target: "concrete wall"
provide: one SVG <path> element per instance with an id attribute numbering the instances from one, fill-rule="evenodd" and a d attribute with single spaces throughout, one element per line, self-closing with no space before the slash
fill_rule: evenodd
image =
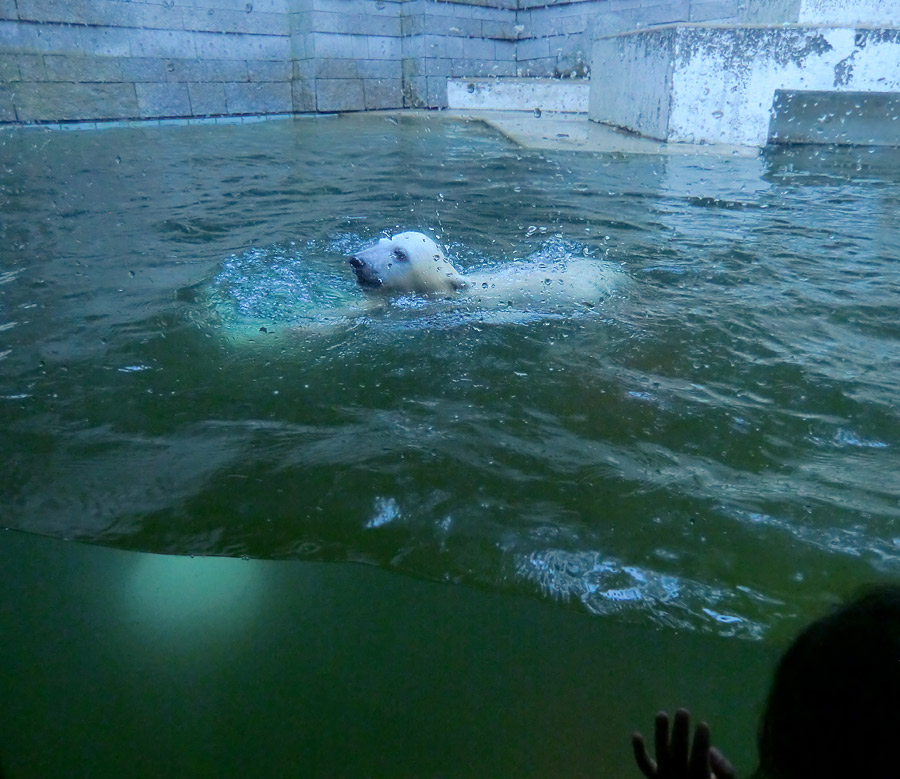
<path id="1" fill-rule="evenodd" d="M 812 143 L 899 146 L 900 142 L 900 93 L 880 92 L 846 92 L 803 90 L 776 90 L 769 128 L 769 143 Z"/>
<path id="2" fill-rule="evenodd" d="M 588 75 L 592 40 L 598 33 L 684 21 L 729 21 L 738 18 L 738 0 L 0 0 L 0 122 L 27 122 L 343 111 L 406 107 L 444 107 L 447 103 L 447 79 L 516 76 L 557 77 Z"/>
<path id="3" fill-rule="evenodd" d="M 900 30 L 883 31 L 846 28 L 792 28 L 684 29 L 679 32 L 680 57 L 675 60 L 668 136 L 670 140 L 754 145 L 763 146 L 768 138 L 775 90 L 791 90 L 837 92 L 900 92 Z"/>
<path id="4" fill-rule="evenodd" d="M 598 39 L 594 46 L 594 74 L 592 78 L 588 112 L 591 119 L 636 131 L 651 138 L 666 139 L 669 134 L 669 112 L 672 90 L 672 76 L 678 27 L 668 27 L 656 34 L 638 34 L 611 36 Z"/>
<path id="5" fill-rule="evenodd" d="M 293 72 L 293 105 L 296 112 L 332 112 L 403 107 L 402 65 L 402 9 L 404 4 L 398 0 L 284 0 L 290 7 Z"/>
<path id="6" fill-rule="evenodd" d="M 522 76 L 559 77 L 585 76 L 591 72 L 591 55 L 594 39 L 599 36 L 654 26 L 684 22 L 728 23 L 737 21 L 741 3 L 736 0 L 519 0 L 515 26 L 519 29 L 517 52 L 517 73 Z"/>
<path id="7" fill-rule="evenodd" d="M 495 1 L 478 3 L 438 2 L 431 0 L 408 0 L 403 5 L 404 23 L 403 32 L 404 105 L 411 107 L 447 107 L 446 81 L 450 77 L 516 76 L 516 53 L 517 37 L 515 11 L 508 2 Z"/>
<path id="8" fill-rule="evenodd" d="M 607 87 L 595 71 L 591 81 L 590 117 L 662 140 L 695 143 L 713 143 L 763 146 L 772 136 L 773 103 L 777 91 L 900 94 L 900 29 L 865 29 L 791 26 L 731 27 L 679 25 L 598 39 L 595 50 L 597 69 L 608 67 L 614 76 Z M 861 134 L 853 132 L 854 143 L 874 143 L 889 133 L 888 129 L 870 130 L 863 124 Z M 896 140 L 900 117 L 888 116 Z M 786 117 L 783 122 L 799 121 L 800 116 Z M 844 122 L 846 134 L 853 129 Z M 896 105 L 892 98 L 884 105 Z M 777 134 L 784 135 L 784 123 Z M 815 129 L 805 134 L 815 136 Z"/>
<path id="9" fill-rule="evenodd" d="M 20 122 L 286 112 L 293 111 L 290 30 L 285 0 L 192 0 L 188 3 L 103 0 L 0 0 L 0 120 Z"/>
<path id="10" fill-rule="evenodd" d="M 891 27 L 900 23 L 900 0 L 754 0 L 743 4 L 739 10 L 739 22 L 750 24 L 797 24 L 810 26 L 817 25 L 840 27 Z"/>

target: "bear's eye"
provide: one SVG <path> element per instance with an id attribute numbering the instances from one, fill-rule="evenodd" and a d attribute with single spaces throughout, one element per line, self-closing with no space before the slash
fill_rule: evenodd
<path id="1" fill-rule="evenodd" d="M 405 262 L 409 260 L 407 253 L 401 248 L 394 248 L 392 252 L 392 256 L 398 261 Z"/>

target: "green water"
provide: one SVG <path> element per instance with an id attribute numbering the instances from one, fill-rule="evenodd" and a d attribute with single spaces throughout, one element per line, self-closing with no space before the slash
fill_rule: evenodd
<path id="1" fill-rule="evenodd" d="M 516 597 L 408 579 L 366 566 L 146 555 L 0 531 L 0 723 L 0 757 L 5 779 L 215 777 L 586 777 L 617 779 L 639 775 L 632 765 L 629 733 L 638 726 L 648 732 L 657 708 L 685 705 L 712 722 L 717 742 L 741 769 L 752 766 L 753 725 L 773 654 L 762 643 L 618 624 Z"/>
<path id="2" fill-rule="evenodd" d="M 731 724 L 731 749 L 749 769 L 753 721 L 771 649 L 824 607 L 863 583 L 895 577 L 900 565 L 897 402 L 900 385 L 900 153 L 886 149 L 783 149 L 752 158 L 634 157 L 520 150 L 479 123 L 360 116 L 239 126 L 117 129 L 91 133 L 0 133 L 0 449 L 0 512 L 3 527 L 138 551 L 371 564 L 372 569 L 228 561 L 221 564 L 290 567 L 268 600 L 292 602 L 294 582 L 334 582 L 347 613 L 316 603 L 316 635 L 361 621 L 360 592 L 383 603 L 371 656 L 363 660 L 347 634 L 320 651 L 344 659 L 315 693 L 333 708 L 321 716 L 321 775 L 391 775 L 373 756 L 381 743 L 397 775 L 582 775 L 596 758 L 601 776 L 625 775 L 628 757 L 618 747 L 636 719 L 685 698 Z M 579 257 L 623 272 L 618 289 L 591 310 L 403 299 L 370 309 L 354 285 L 344 257 L 386 231 L 430 231 L 462 270 Z M 380 670 L 401 662 L 388 647 L 451 644 L 478 635 L 475 659 L 418 667 L 395 701 Z M 98 606 L 54 572 L 42 611 L 53 622 Z M 381 724 L 357 745 L 358 762 L 341 763 L 342 716 Z M 235 764 L 254 759 L 224 737 L 187 729 L 179 748 L 202 741 Z M 451 681 L 480 690 L 456 702 L 446 742 L 436 745 L 434 710 L 448 707 Z M 237 722 L 244 687 L 229 676 L 211 707 Z M 555 698 L 550 667 L 562 674 L 559 717 L 538 725 L 527 715 Z M 8 632 L 15 637 L 26 601 L 8 587 Z M 99 572 L 158 558 L 92 557 Z M 259 625 L 249 636 L 284 636 L 285 613 Z M 120 701 L 136 729 L 167 714 L 157 699 L 144 719 Z M 62 544 L 52 556 L 124 554 Z M 148 672 L 139 658 L 114 672 L 133 682 Z M 372 684 L 371 694 L 349 701 L 346 689 L 359 690 L 353 667 Z M 5 684 L 19 698 L 23 669 L 12 663 Z M 495 608 L 517 625 L 489 635 Z M 467 605 L 433 625 L 449 597 Z M 202 716 L 181 698 L 173 719 Z M 282 722 L 296 715 L 289 705 L 262 722 Z M 247 678 L 274 672 L 256 658 Z M 526 659 L 513 657 L 520 640 L 534 649 Z M 186 696 L 189 676 L 166 682 Z M 432 622 L 405 602 L 414 593 Z M 526 711 L 497 718 L 521 698 Z M 291 645 L 272 666 L 286 672 Z M 25 559 L 22 577 L 42 578 Z M 501 633 L 514 643 L 492 654 Z M 407 717 L 426 724 L 410 737 Z M 299 749 L 270 764 L 312 754 Z M 450 770 L 470 751 L 472 766 Z M 87 641 L 79 658 L 101 650 Z"/>

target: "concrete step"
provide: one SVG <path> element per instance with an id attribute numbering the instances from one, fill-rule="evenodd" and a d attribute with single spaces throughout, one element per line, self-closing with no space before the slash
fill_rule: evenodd
<path id="1" fill-rule="evenodd" d="M 675 25 L 598 38 L 594 43 L 589 118 L 627 129 L 655 139 L 678 142 L 762 146 L 771 140 L 814 140 L 851 143 L 900 145 L 900 117 L 896 114 L 900 96 L 900 28 L 848 28 L 795 25 L 757 26 Z M 841 126 L 821 130 L 799 127 L 802 122 L 839 122 Z M 814 93 L 816 104 L 830 107 L 819 116 L 803 93 Z M 861 93 L 882 94 L 885 99 L 865 101 L 857 97 Z M 868 110 L 878 122 L 877 128 L 865 118 Z M 844 99 L 828 100 L 828 94 L 845 95 Z M 848 110 L 860 121 L 849 122 Z M 776 101 L 776 93 L 792 97 Z M 891 114 L 886 118 L 877 115 L 885 110 Z"/>
<path id="2" fill-rule="evenodd" d="M 803 26 L 820 26 L 842 28 L 869 28 L 892 27 L 900 23 L 900 0 L 766 0 L 762 2 L 755 0 L 744 5 L 739 14 L 740 22 L 748 24 L 795 24 Z"/>
<path id="3" fill-rule="evenodd" d="M 497 78 L 480 78 L 476 79 L 447 79 L 448 108 L 459 110 L 492 110 L 542 112 L 557 112 L 579 114 L 587 114 L 591 83 L 586 79 Z"/>

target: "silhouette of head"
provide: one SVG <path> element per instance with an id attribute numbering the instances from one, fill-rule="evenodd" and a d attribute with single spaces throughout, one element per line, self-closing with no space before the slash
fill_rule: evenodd
<path id="1" fill-rule="evenodd" d="M 871 589 L 803 630 L 781 659 L 774 678 L 758 734 L 760 765 L 756 777 L 768 779 L 844 779 L 900 776 L 900 634 L 900 586 L 883 586 Z"/>

